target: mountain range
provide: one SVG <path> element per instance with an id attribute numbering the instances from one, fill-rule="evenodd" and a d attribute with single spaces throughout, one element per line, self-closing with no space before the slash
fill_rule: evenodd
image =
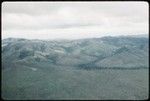
<path id="1" fill-rule="evenodd" d="M 6 68 L 13 65 L 23 64 L 26 65 L 37 65 L 41 63 L 50 64 L 58 66 L 73 66 L 76 68 L 85 69 L 89 69 L 114 68 L 118 68 L 122 69 L 127 68 L 147 68 L 149 64 L 148 63 L 148 59 L 149 55 L 148 53 L 149 49 L 148 44 L 148 38 L 144 37 L 131 37 L 125 36 L 113 37 L 107 36 L 109 37 L 95 38 L 88 39 L 68 40 L 32 40 L 17 38 L 10 38 L 2 40 L 2 62 L 3 68 Z"/>
<path id="2" fill-rule="evenodd" d="M 149 85 L 148 81 L 149 77 L 148 75 L 149 63 L 148 64 L 149 56 L 149 41 L 148 37 L 126 36 L 119 36 L 115 37 L 107 36 L 108 37 L 94 38 L 85 39 L 69 40 L 38 40 L 32 39 L 32 40 L 20 38 L 8 38 L 2 40 L 2 51 L 1 49 L 2 58 L 1 63 L 2 61 L 2 98 L 5 100 L 83 100 L 135 100 L 139 100 L 148 99 Z"/>

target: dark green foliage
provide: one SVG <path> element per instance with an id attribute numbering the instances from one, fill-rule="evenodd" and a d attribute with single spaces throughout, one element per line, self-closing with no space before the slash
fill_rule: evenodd
<path id="1" fill-rule="evenodd" d="M 56 64 L 57 58 L 58 58 L 57 54 L 48 54 L 50 55 L 46 55 L 46 57 L 47 59 L 52 61 L 52 63 Z"/>
<path id="2" fill-rule="evenodd" d="M 114 54 L 117 54 L 128 51 L 129 49 L 126 47 L 124 46 L 120 48 L 115 51 Z"/>
<path id="3" fill-rule="evenodd" d="M 66 47 L 62 46 L 62 48 L 66 50 L 66 52 L 70 53 L 71 52 L 73 51 L 73 47 Z"/>
<path id="4" fill-rule="evenodd" d="M 40 62 L 41 59 L 38 57 L 34 59 L 36 60 L 34 61 Z"/>
<path id="5" fill-rule="evenodd" d="M 34 56 L 34 52 L 30 50 L 22 50 L 20 53 L 19 58 L 22 59 L 23 59 L 29 56 Z"/>
<path id="6" fill-rule="evenodd" d="M 46 48 L 44 43 L 41 47 L 41 51 L 44 52 Z"/>

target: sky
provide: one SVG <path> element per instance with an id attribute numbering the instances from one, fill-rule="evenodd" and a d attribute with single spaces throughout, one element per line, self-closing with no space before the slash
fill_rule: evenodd
<path id="1" fill-rule="evenodd" d="M 130 2 L 132 1 L 127 2 L 123 1 L 119 2 L 83 2 L 60 2 L 56 1 L 58 2 L 3 2 L 2 5 L 2 39 L 11 37 L 16 38 L 39 39 L 71 39 L 92 38 L 106 36 L 129 35 L 148 34 L 149 30 L 149 6 L 147 2 L 142 2 L 144 1 L 138 2 Z"/>

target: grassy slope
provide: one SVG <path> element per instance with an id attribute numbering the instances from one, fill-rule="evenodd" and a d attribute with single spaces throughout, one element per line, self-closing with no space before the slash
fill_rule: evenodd
<path id="1" fill-rule="evenodd" d="M 48 67 L 46 66 L 43 68 L 38 68 L 38 66 L 36 71 L 34 71 L 30 69 L 32 67 L 21 66 L 23 67 L 19 67 L 9 68 L 2 71 L 2 98 L 5 99 L 147 99 L 148 97 L 148 69 L 132 70 L 104 70 L 82 70 L 70 68 L 71 69 L 64 69 L 67 67 L 63 67 L 57 68 L 52 66 Z"/>

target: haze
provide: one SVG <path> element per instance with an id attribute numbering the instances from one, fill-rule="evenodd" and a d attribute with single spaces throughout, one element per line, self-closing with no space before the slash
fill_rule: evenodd
<path id="1" fill-rule="evenodd" d="M 16 38 L 39 39 L 74 39 L 89 38 L 106 36 L 111 35 L 109 36 L 124 35 L 129 35 L 148 34 L 149 27 L 148 22 L 148 6 L 149 6 L 147 2 L 3 2 L 2 5 L 2 39 L 11 37 Z"/>

